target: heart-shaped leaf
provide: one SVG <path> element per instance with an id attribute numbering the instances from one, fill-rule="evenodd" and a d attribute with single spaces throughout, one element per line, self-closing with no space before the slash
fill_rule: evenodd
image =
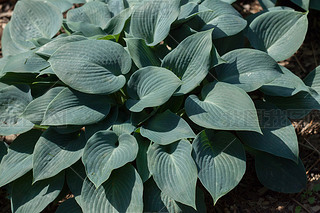
<path id="1" fill-rule="evenodd" d="M 194 161 L 191 156 L 192 147 L 190 143 L 186 140 L 183 139 L 178 142 L 168 145 L 164 146 L 156 144 L 151 145 L 149 149 L 147 154 L 148 160 L 148 167 L 157 185 L 161 190 L 164 194 L 179 202 L 187 205 L 192 207 L 196 209 L 195 201 L 195 197 L 197 176 L 197 169 Z"/>
<path id="2" fill-rule="evenodd" d="M 28 104 L 22 115 L 22 117 L 30 121 L 35 124 L 40 124 L 42 121 L 47 108 L 50 103 L 65 87 L 56 87 L 51 89 L 43 95 L 35 99 Z"/>
<path id="3" fill-rule="evenodd" d="M 123 134 L 118 137 L 114 132 L 108 130 L 98 132 L 91 137 L 86 144 L 82 158 L 82 160 L 85 166 L 88 178 L 92 181 L 96 188 L 97 188 L 106 181 L 107 181 L 113 170 L 119 168 L 123 166 L 127 163 L 132 161 L 136 158 L 138 151 L 138 145 L 136 139 L 132 136 L 128 134 Z"/>
<path id="4" fill-rule="evenodd" d="M 110 177 L 102 186 L 97 189 L 95 187 L 88 179 L 85 180 L 82 188 L 81 197 L 83 204 L 82 210 L 87 213 L 106 212 L 143 212 L 143 185 L 139 175 L 137 171 L 129 163 L 127 165 L 113 171 Z"/>
<path id="5" fill-rule="evenodd" d="M 164 1 L 159 1 L 147 0 L 137 6 L 136 6 L 132 14 L 130 26 L 130 33 L 134 36 L 132 37 L 140 38 L 145 40 L 148 46 L 154 46 L 164 40 L 168 36 L 170 29 L 171 24 L 176 20 L 179 15 L 179 8 L 180 0 Z"/>
<path id="6" fill-rule="evenodd" d="M 55 74 L 58 76 L 61 81 L 73 88 L 82 92 L 93 94 L 109 94 L 117 91 L 125 85 L 126 81 L 125 77 L 121 74 L 127 74 L 131 68 L 131 59 L 128 53 L 121 45 L 111 41 L 105 40 L 83 40 L 85 41 L 72 42 L 65 45 L 60 48 L 50 57 L 49 61 Z"/>
<path id="7" fill-rule="evenodd" d="M 230 130 L 239 130 L 261 132 L 255 107 L 250 97 L 241 89 L 233 85 L 221 82 L 217 82 L 206 85 L 202 90 L 202 97 L 201 101 L 196 95 L 190 95 L 186 100 L 185 105 L 185 109 L 188 116 L 193 122 L 200 126 L 211 129 Z"/>
<path id="8" fill-rule="evenodd" d="M 43 180 L 33 184 L 32 172 L 30 172 L 25 175 L 14 182 L 13 182 L 11 194 L 11 201 L 12 211 L 16 213 L 21 213 L 40 212 L 49 204 L 56 199 L 63 187 L 64 183 L 64 171 L 55 176 L 49 179 Z"/>
<path id="9" fill-rule="evenodd" d="M 180 79 L 173 73 L 165 68 L 155 67 L 150 66 L 150 67 L 141 68 L 132 75 L 127 83 L 128 91 L 129 95 L 132 99 L 127 100 L 126 105 L 129 110 L 133 112 L 141 112 L 144 108 L 151 107 L 159 106 L 169 100 L 172 95 L 181 84 Z"/>
<path id="10" fill-rule="evenodd" d="M 51 128 L 50 128 L 44 132 L 36 144 L 33 155 L 33 170 L 34 182 L 52 177 L 56 175 L 63 170 L 67 168 L 76 162 L 81 158 L 85 144 L 84 134 L 80 134 L 78 137 L 78 133 L 68 134 L 59 134 Z"/>
<path id="11" fill-rule="evenodd" d="M 211 64 L 211 58 L 218 58 L 218 55 L 212 56 L 210 54 L 213 48 L 215 49 L 212 43 L 212 30 L 203 32 L 197 33 L 188 37 L 181 42 L 177 47 L 164 58 L 161 66 L 170 70 L 174 73 L 181 79 L 182 83 L 181 87 L 174 93 L 177 95 L 186 94 L 192 90 L 200 84 L 202 80 L 206 77 L 209 71 Z"/>
<path id="12" fill-rule="evenodd" d="M 62 24 L 62 20 L 63 18 L 59 8 L 50 3 L 46 1 L 28 1 L 20 1 L 15 5 L 15 9 L 11 19 L 10 33 L 11 37 L 16 44 L 23 47 L 28 48 L 33 48 L 34 44 L 29 40 L 37 38 L 52 38 L 59 30 Z"/>
<path id="13" fill-rule="evenodd" d="M 146 124 L 141 127 L 140 130 L 141 135 L 151 140 L 151 141 L 161 145 L 167 145 L 181 139 L 194 138 L 195 136 L 194 132 L 185 120 L 179 116 L 173 113 L 169 109 L 163 113 L 155 115 L 155 116 L 148 120 Z"/>
<path id="14" fill-rule="evenodd" d="M 0 187 L 1 187 L 19 178 L 25 174 L 32 169 L 33 165 L 32 164 L 32 156 L 35 145 L 42 132 L 37 130 L 32 130 L 24 134 L 20 135 L 13 141 L 8 150 L 8 154 L 3 157 L 3 161 L 1 161 L 0 168 Z"/>
<path id="15" fill-rule="evenodd" d="M 253 91 L 259 88 L 263 85 L 271 82 L 277 78 L 281 76 L 282 72 L 280 66 L 267 54 L 263 52 L 258 50 L 248 49 L 237 49 L 229 52 L 221 57 L 227 62 L 216 67 L 216 71 L 218 80 L 221 81 L 233 84 L 241 88 L 247 92 Z"/>
<path id="16" fill-rule="evenodd" d="M 283 158 L 271 155 L 267 153 L 261 152 L 257 152 L 255 159 L 255 167 L 257 176 L 260 182 L 266 187 L 274 191 L 285 193 L 297 193 L 301 191 L 306 188 L 307 179 L 306 172 L 301 159 L 299 159 L 298 164 L 290 160 Z"/>
<path id="17" fill-rule="evenodd" d="M 295 11 L 287 10 L 273 11 L 267 12 L 259 16 L 252 21 L 247 32 L 247 36 L 252 46 L 255 48 L 266 52 L 277 61 L 285 60 L 291 56 L 296 52 L 303 42 L 307 32 L 308 27 L 308 23 L 307 14 Z"/>
<path id="18" fill-rule="evenodd" d="M 198 176 L 201 182 L 211 195 L 215 204 L 218 200 L 218 199 L 233 189 L 241 181 L 246 169 L 246 158 L 244 149 L 240 141 L 233 134 L 226 132 L 220 132 L 216 133 L 212 130 L 204 130 L 198 134 L 192 144 L 193 150 L 193 157 L 197 165 L 199 171 Z"/>
<path id="19" fill-rule="evenodd" d="M 68 88 L 65 88 L 51 101 L 47 107 L 43 120 L 41 124 L 42 125 L 56 126 L 63 125 L 86 125 L 95 123 L 105 118 L 108 114 L 110 110 L 110 99 L 108 96 L 98 95 L 91 95 L 82 93 L 72 90 Z"/>
<path id="20" fill-rule="evenodd" d="M 120 34 L 125 26 L 126 22 L 129 18 L 130 17 L 132 12 L 131 8 L 129 8 L 122 11 L 117 15 L 112 18 L 108 23 L 106 28 L 104 28 L 104 30 L 107 34 L 112 35 L 116 35 Z M 111 5 L 109 4 L 108 4 L 109 6 Z"/>
<path id="21" fill-rule="evenodd" d="M 31 92 L 29 87 L 25 85 L 13 86 L 3 87 L 5 88 L 0 89 L 0 135 L 6 135 L 17 134 L 21 133 L 26 132 L 33 128 L 33 124 L 29 121 L 25 119 L 20 117 L 20 115 L 24 110 L 25 108 L 32 100 Z"/>
<path id="22" fill-rule="evenodd" d="M 295 130 L 291 122 L 287 117 L 287 114 L 274 106 L 266 102 L 258 101 L 260 102 L 256 102 L 256 106 L 259 118 L 260 118 L 260 125 L 263 135 L 253 132 L 239 132 L 237 133 L 241 140 L 251 147 L 258 150 L 270 153 L 270 154 L 289 159 L 293 160 L 294 162 L 298 162 L 299 154 L 298 140 L 296 134 Z"/>
<path id="23" fill-rule="evenodd" d="M 262 86 L 260 90 L 267 95 L 276 96 L 280 96 L 287 97 L 292 96 L 302 91 L 308 91 L 308 89 L 304 82 L 301 79 L 286 68 L 282 66 L 280 66 L 281 69 L 283 73 L 282 75 L 271 82 Z"/>

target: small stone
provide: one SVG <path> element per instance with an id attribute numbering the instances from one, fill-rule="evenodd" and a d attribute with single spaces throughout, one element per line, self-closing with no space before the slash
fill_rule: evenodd
<path id="1" fill-rule="evenodd" d="M 315 207 L 311 207 L 311 210 L 314 212 L 319 212 L 320 210 L 320 206 L 313 206 Z"/>

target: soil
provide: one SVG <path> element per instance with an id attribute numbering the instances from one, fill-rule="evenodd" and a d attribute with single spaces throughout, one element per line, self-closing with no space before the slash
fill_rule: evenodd
<path id="1" fill-rule="evenodd" d="M 208 212 L 212 213 L 251 212 L 304 212 L 313 213 L 320 212 L 320 197 L 319 193 L 310 193 L 315 186 L 320 183 L 320 111 L 313 111 L 303 119 L 292 121 L 298 135 L 300 152 L 300 156 L 305 166 L 308 178 L 307 189 L 297 194 L 286 194 L 274 192 L 267 189 L 259 183 L 254 170 L 254 161 L 251 156 L 247 155 L 247 172 L 238 186 L 219 200 L 215 207 L 208 193 L 206 193 L 206 201 Z M 303 78 L 316 67 L 320 64 L 320 11 L 310 11 L 308 16 L 309 22 L 309 29 L 305 41 L 298 51 L 291 58 L 279 63 L 286 67 L 300 77 Z M 10 19 L 14 5 L 16 0 L 0 0 L 0 37 L 5 26 Z M 237 10 L 245 16 L 263 10 L 257 0 L 238 0 L 234 5 Z M 10 213 L 10 202 L 7 198 L 7 193 L 4 188 L 0 188 L 0 213 Z M 44 211 L 45 213 L 52 212 L 56 208 L 52 205 Z M 7 138 L 0 137 L 0 140 L 12 141 L 13 138 L 5 137 Z M 2 56 L 0 48 L 0 58 Z M 295 6 L 290 3 L 290 6 Z M 290 1 L 283 1 L 288 3 Z"/>

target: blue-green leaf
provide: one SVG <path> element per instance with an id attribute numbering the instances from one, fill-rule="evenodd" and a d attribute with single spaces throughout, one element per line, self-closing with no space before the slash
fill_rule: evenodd
<path id="1" fill-rule="evenodd" d="M 78 133 L 68 134 L 59 134 L 51 128 L 50 128 L 44 132 L 36 144 L 33 155 L 33 172 L 34 182 L 52 177 L 56 175 L 63 170 L 67 168 L 76 162 L 81 158 L 85 144 L 84 134 L 80 134 L 78 137 Z"/>
<path id="2" fill-rule="evenodd" d="M 120 44 L 106 40 L 83 40 L 85 41 L 72 42 L 65 45 L 60 48 L 50 57 L 49 61 L 55 74 L 59 77 L 59 79 L 69 86 L 81 92 L 93 94 L 109 94 L 117 91 L 125 85 L 126 81 L 125 77 L 121 74 L 126 74 L 130 71 L 132 62 L 129 54 Z"/>
<path id="3" fill-rule="evenodd" d="M 95 186 L 97 188 L 107 180 L 111 174 L 112 171 L 123 166 L 127 163 L 132 161 L 136 158 L 138 151 L 138 145 L 136 139 L 132 136 L 128 134 L 123 134 L 118 137 L 114 132 L 108 130 L 98 132 L 91 137 L 86 144 L 82 158 L 82 160 L 85 166 L 87 175 L 88 177 Z"/>
<path id="4" fill-rule="evenodd" d="M 194 138 L 195 136 L 194 132 L 185 120 L 179 116 L 173 113 L 169 109 L 163 113 L 157 114 L 146 122 L 140 129 L 141 135 L 151 140 L 151 141 L 161 145 L 167 145 L 181 139 Z"/>
<path id="5" fill-rule="evenodd" d="M 25 174 L 33 168 L 32 161 L 32 156 L 35 145 L 42 132 L 37 130 L 32 130 L 24 134 L 20 135 L 13 141 L 8 150 L 8 154 L 4 156 L 1 162 L 0 167 L 0 187 L 1 187 L 17 179 Z"/>
<path id="6" fill-rule="evenodd" d="M 246 158 L 244 149 L 239 139 L 232 134 L 227 132 L 220 132 L 216 133 L 212 130 L 204 130 L 198 134 L 192 144 L 193 150 L 193 157 L 197 165 L 199 173 L 198 176 L 201 182 L 211 195 L 215 204 L 218 200 L 218 199 L 233 189 L 241 181 L 246 169 Z"/>
<path id="7" fill-rule="evenodd" d="M 1 163 L 2 158 L 8 153 L 8 148 L 5 142 L 0 142 L 0 161 Z M 0 168 L 1 168 L 1 164 L 0 163 Z"/>
<path id="8" fill-rule="evenodd" d="M 151 143 L 150 140 L 147 139 L 142 137 L 140 134 L 136 133 L 134 135 L 135 139 L 136 138 L 139 148 L 139 150 L 136 159 L 136 164 L 137 170 L 143 182 L 146 182 L 151 176 L 150 172 L 148 168 L 147 159 L 147 151 L 149 148 Z"/>
<path id="9" fill-rule="evenodd" d="M 43 120 L 41 124 L 42 125 L 58 126 L 61 125 L 86 125 L 95 123 L 105 118 L 108 114 L 111 108 L 110 103 L 110 99 L 108 96 L 98 95 L 91 95 L 75 91 L 68 88 L 65 88 L 51 101 L 47 107 Z"/>
<path id="10" fill-rule="evenodd" d="M 143 211 L 143 185 L 139 175 L 132 165 L 128 164 L 116 170 L 114 170 L 109 178 L 102 186 L 97 189 L 95 187 L 88 179 L 85 180 L 82 188 L 81 197 L 83 204 L 82 208 L 84 212 L 88 213 L 107 212 L 136 212 L 138 213 Z"/>
<path id="11" fill-rule="evenodd" d="M 287 97 L 292 96 L 302 91 L 308 91 L 308 88 L 302 80 L 288 69 L 282 66 L 280 66 L 281 69 L 283 73 L 282 75 L 271 82 L 264 85 L 259 89 L 264 93 L 264 94 L 274 96 L 280 96 Z"/>
<path id="12" fill-rule="evenodd" d="M 21 53 L 28 51 L 28 48 L 20 46 L 13 41 L 10 32 L 11 22 L 8 22 L 8 23 L 5 27 L 2 34 L 1 41 L 2 49 L 2 53 L 4 57 Z"/>
<path id="13" fill-rule="evenodd" d="M 127 84 L 129 96 L 133 99 L 127 99 L 126 105 L 129 110 L 133 112 L 141 112 L 144 108 L 160 106 L 169 100 L 169 99 L 181 84 L 180 79 L 173 73 L 165 68 L 155 67 L 150 66 L 150 67 L 141 68 L 132 75 L 129 80 Z"/>
<path id="14" fill-rule="evenodd" d="M 32 172 L 30 172 L 25 175 L 14 182 L 12 186 L 11 197 L 11 203 L 12 211 L 16 213 L 23 213 L 40 212 L 58 196 L 63 187 L 64 183 L 64 171 L 55 176 L 49 179 L 43 180 L 33 184 Z"/>
<path id="15" fill-rule="evenodd" d="M 192 90 L 200 84 L 202 80 L 206 77 L 209 71 L 211 64 L 211 58 L 210 53 L 214 47 L 212 43 L 212 30 L 209 31 L 197 33 L 188 37 L 181 42 L 177 47 L 164 58 L 161 66 L 170 70 L 178 76 L 181 80 L 182 84 L 175 93 L 175 95 L 179 95 L 186 94 Z M 216 55 L 212 57 L 220 57 Z"/>
<path id="16" fill-rule="evenodd" d="M 271 7 L 274 7 L 277 1 L 278 0 L 259 0 L 259 2 L 263 9 L 265 10 Z"/>
<path id="17" fill-rule="evenodd" d="M 25 52 L 11 56 L 8 56 L 6 65 L 3 68 L 2 72 L 3 74 L 11 72 L 14 73 L 40 73 L 40 71 L 50 66 L 50 64 L 45 60 L 39 56 L 35 54 L 35 51 L 31 50 L 26 52 Z"/>
<path id="18" fill-rule="evenodd" d="M 109 130 L 116 121 L 118 117 L 118 113 L 119 113 L 118 107 L 115 107 L 111 108 L 110 112 L 106 118 L 105 118 L 101 121 L 97 123 L 90 125 L 86 126 L 85 129 L 86 139 L 88 139 L 97 132 L 101 130 Z"/>
<path id="19" fill-rule="evenodd" d="M 157 186 L 153 179 L 149 179 L 144 185 L 144 212 L 158 212 L 181 213 L 187 213 L 206 212 L 206 206 L 204 200 L 204 195 L 200 188 L 198 186 L 196 189 L 196 203 L 197 211 L 191 207 L 180 203 L 174 200 L 168 196 L 163 193 Z"/>
<path id="20" fill-rule="evenodd" d="M 309 6 L 310 0 L 291 0 L 291 1 L 303 9 L 307 11 L 309 10 Z"/>
<path id="21" fill-rule="evenodd" d="M 310 87 L 318 93 L 320 93 L 320 66 L 319 66 L 316 68 L 311 72 L 307 75 L 307 77 L 303 80 L 306 85 Z"/>
<path id="22" fill-rule="evenodd" d="M 221 82 L 217 82 L 206 85 L 202 90 L 202 97 L 201 101 L 196 95 L 190 95 L 186 100 L 185 105 L 185 109 L 188 116 L 193 122 L 200 126 L 211 129 L 230 130 L 239 130 L 261 132 L 255 107 L 250 97 L 241 89 L 233 85 Z"/>
<path id="23" fill-rule="evenodd" d="M 298 162 L 299 154 L 298 140 L 296 134 L 295 130 L 291 122 L 287 117 L 287 114 L 271 104 L 264 102 L 260 101 L 256 103 L 258 115 L 260 119 L 260 125 L 263 135 L 253 132 L 238 132 L 237 134 L 244 143 L 255 149 L 262 151 L 267 152 L 273 155 L 293 160 L 294 162 Z"/>
<path id="24" fill-rule="evenodd" d="M 78 35 L 71 35 L 73 36 L 68 36 L 55 39 L 39 48 L 36 52 L 38 54 L 44 56 L 49 57 L 58 49 L 64 45 L 68 43 L 73 42 L 85 40 L 88 38 Z"/>
<path id="25" fill-rule="evenodd" d="M 82 206 L 81 199 L 81 192 L 84 180 L 87 178 L 84 166 L 81 161 L 80 159 L 78 162 L 69 167 L 66 171 L 66 178 L 67 184 L 70 190 L 79 206 Z"/>
<path id="26" fill-rule="evenodd" d="M 255 48 L 266 52 L 277 61 L 285 60 L 291 56 L 296 52 L 303 42 L 305 38 L 307 31 L 308 27 L 308 23 L 307 14 L 295 11 L 287 10 L 276 10 L 274 11 L 266 12 L 254 19 L 251 23 L 247 32 L 247 36 L 252 46 Z"/>
<path id="27" fill-rule="evenodd" d="M 196 210 L 195 199 L 196 188 L 197 174 L 197 170 L 196 165 L 191 156 L 192 147 L 190 143 L 186 140 L 182 139 L 182 140 L 172 144 L 164 146 L 156 144 L 151 145 L 149 149 L 147 154 L 148 160 L 148 167 L 157 185 L 165 195 L 166 195 L 177 201 L 192 207 Z"/>
<path id="28" fill-rule="evenodd" d="M 33 128 L 33 124 L 29 121 L 25 119 L 20 117 L 20 115 L 26 107 L 32 100 L 31 92 L 29 87 L 25 85 L 20 85 L 18 86 L 10 86 L 0 89 L 0 135 L 6 135 L 17 134 L 21 133 L 26 132 Z"/>
<path id="29" fill-rule="evenodd" d="M 205 11 L 199 13 L 196 17 L 187 24 L 197 31 L 201 31 L 210 29 L 214 28 L 212 35 L 213 39 L 217 39 L 220 38 L 234 35 L 240 32 L 246 27 L 247 23 L 245 19 L 243 19 L 241 15 L 229 4 L 225 2 L 218 0 L 205 0 L 200 4 L 200 8 Z M 206 12 L 205 10 L 210 10 Z"/>
<path id="30" fill-rule="evenodd" d="M 102 2 L 97 1 L 93 1 L 87 3 L 80 7 L 68 11 L 67 16 L 67 24 L 70 29 L 76 32 L 80 32 L 87 36 L 93 36 L 99 34 L 104 34 L 103 29 L 107 26 L 108 22 L 112 18 L 112 14 L 109 10 L 108 5 Z"/>
<path id="31" fill-rule="evenodd" d="M 65 87 L 56 87 L 51 89 L 43 95 L 35 99 L 28 104 L 21 116 L 26 119 L 30 121 L 35 124 L 40 124 L 42 121 L 47 108 L 50 103 Z"/>
<path id="32" fill-rule="evenodd" d="M 59 30 L 62 24 L 62 14 L 58 8 L 52 4 L 48 2 L 32 1 L 25 0 L 23 1 L 18 1 L 15 7 L 10 23 L 10 34 L 12 39 L 16 44 L 18 46 L 25 48 L 31 48 L 35 47 L 33 43 L 29 40 L 37 38 L 52 38 Z"/>
<path id="33" fill-rule="evenodd" d="M 179 8 L 180 0 L 164 1 L 159 1 L 147 0 L 135 7 L 131 19 L 130 32 L 134 37 L 144 39 L 148 46 L 154 46 L 164 40 L 168 36 L 170 29 L 171 24 L 176 20 L 179 15 Z"/>
<path id="34" fill-rule="evenodd" d="M 313 110 L 320 110 L 320 96 L 314 89 L 310 88 L 309 87 L 309 91 L 307 92 L 302 91 L 293 96 L 289 97 L 285 97 L 267 96 L 266 99 L 267 101 L 272 103 L 285 112 L 289 118 L 294 119 L 300 119 L 304 117 L 308 114 Z"/>
<path id="35" fill-rule="evenodd" d="M 218 80 L 221 81 L 233 84 L 241 88 L 247 92 L 253 91 L 259 88 L 263 85 L 271 82 L 277 78 L 281 76 L 282 72 L 280 67 L 275 60 L 270 57 L 269 55 L 261 51 L 252 49 L 244 49 L 240 49 L 234 50 L 222 56 L 222 59 L 228 62 L 217 66 L 216 71 Z"/>
<path id="36" fill-rule="evenodd" d="M 126 39 L 125 39 L 129 53 L 130 53 L 132 59 L 137 67 L 140 68 L 150 66 L 160 66 L 160 60 L 149 46 L 148 47 L 143 39 L 132 38 L 128 38 Z"/>

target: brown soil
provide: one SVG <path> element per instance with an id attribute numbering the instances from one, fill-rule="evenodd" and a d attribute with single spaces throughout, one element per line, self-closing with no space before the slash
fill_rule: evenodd
<path id="1" fill-rule="evenodd" d="M 247 156 L 247 170 L 245 176 L 237 187 L 225 196 L 220 199 L 215 206 L 207 192 L 206 200 L 208 212 L 222 212 L 226 213 L 233 212 L 295 212 L 296 208 L 301 210 L 301 212 L 308 212 L 313 213 L 320 212 L 320 197 L 319 193 L 307 194 L 316 184 L 320 184 L 320 112 L 312 112 L 302 120 L 297 121 L 293 121 L 299 140 L 300 156 L 306 168 L 308 179 L 307 190 L 297 194 L 284 194 L 271 191 L 262 186 L 257 179 L 254 169 L 254 161 L 251 156 Z M 304 43 L 294 56 L 280 63 L 285 66 L 300 77 L 303 78 L 311 71 L 320 64 L 320 12 L 311 10 L 308 16 L 309 20 L 309 30 Z M 6 24 L 10 19 L 15 2 L 15 0 L 0 0 L 0 38 Z M 256 13 L 262 9 L 257 0 L 238 0 L 234 6 L 245 16 L 251 13 Z M 6 190 L 0 187 L 0 212 L 5 213 L 10 213 L 10 202 L 7 198 Z M 10 141 L 10 138 L 0 138 L 0 140 L 5 140 Z M 50 210 L 46 209 L 44 212 L 52 212 L 53 206 Z M 309 198 L 314 198 L 313 203 Z M 0 57 L 2 57 L 1 52 L 0 48 Z"/>

